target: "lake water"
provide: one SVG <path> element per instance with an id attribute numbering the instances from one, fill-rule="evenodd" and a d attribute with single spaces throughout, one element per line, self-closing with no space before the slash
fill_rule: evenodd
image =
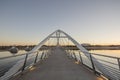
<path id="1" fill-rule="evenodd" d="M 120 50 L 92 50 L 88 52 L 99 54 L 111 56 L 118 57 L 120 58 Z M 3 57 L 12 56 L 14 54 L 12 54 L 8 51 L 2 51 L 4 52 L 0 52 L 0 58 Z M 16 54 L 15 55 L 21 54 L 25 54 L 27 52 L 25 50 L 21 50 Z"/>
<path id="2" fill-rule="evenodd" d="M 92 50 L 89 52 L 94 53 L 105 55 L 111 56 L 118 57 L 120 58 L 120 50 Z"/>
<path id="3" fill-rule="evenodd" d="M 99 62 L 100 63 L 104 65 L 102 66 L 107 67 L 105 68 L 112 72 L 113 75 L 117 75 L 116 78 L 119 78 L 120 76 L 119 77 L 119 72 L 116 71 L 119 71 L 119 68 L 117 59 L 110 58 L 106 57 L 93 55 L 93 57 L 95 57 Z M 0 66 L 1 64 L 0 68 L 2 69 L 3 67 L 6 68 L 8 66 L 12 67 L 12 65 L 14 65 L 18 60 L 26 58 L 25 57 L 25 55 L 21 55 L 23 56 L 12 57 L 14 58 L 0 60 Z M 92 50 L 88 52 L 93 53 L 99 54 L 111 56 L 118 57 L 120 58 L 120 50 Z M 91 62 L 85 55 L 81 53 L 83 63 L 88 66 L 92 68 Z M 9 53 L 11 52 L 5 51 L 4 52 L 0 52 L 0 58 L 10 56 L 12 56 L 13 54 Z M 28 63 L 34 62 L 34 61 L 36 54 L 31 54 L 28 56 L 32 58 L 28 60 L 29 62 Z M 26 51 L 22 50 L 20 51 L 16 54 L 14 54 L 15 55 L 23 54 L 28 53 Z M 78 51 L 77 51 L 73 51 L 75 52 L 78 59 L 79 61 L 80 59 L 78 52 L 79 53 Z M 40 57 L 42 52 L 39 52 L 41 53 L 37 56 Z M 95 69 L 100 72 L 97 68 Z M 104 66 L 105 63 L 107 65 Z M 74 55 L 73 56 L 74 58 Z"/>
<path id="4" fill-rule="evenodd" d="M 14 55 L 25 54 L 27 52 L 24 50 L 20 50 L 20 52 L 19 50 L 17 54 L 12 54 L 8 51 L 4 51 L 0 52 L 0 58 L 10 56 Z"/>

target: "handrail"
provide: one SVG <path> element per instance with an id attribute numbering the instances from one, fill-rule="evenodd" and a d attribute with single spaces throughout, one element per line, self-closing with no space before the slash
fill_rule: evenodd
<path id="1" fill-rule="evenodd" d="M 96 59 L 101 63 L 104 67 L 105 68 L 110 71 L 108 72 L 111 72 L 112 76 L 113 74 L 115 78 L 111 80 L 119 80 L 120 78 L 120 58 L 119 57 L 115 57 L 111 56 L 98 54 L 94 53 L 87 53 L 86 51 L 86 54 L 90 54 L 91 55 L 90 58 L 91 65 L 87 65 L 84 61 L 87 61 L 88 63 L 88 59 L 84 58 L 85 54 L 84 56 L 83 53 L 81 53 L 80 49 L 79 51 L 77 50 L 72 50 L 73 53 L 74 52 L 74 55 L 72 53 L 73 56 L 76 55 L 80 56 L 79 57 L 79 59 L 77 56 L 77 60 L 79 61 L 84 65 L 88 67 L 94 71 L 96 75 L 97 72 L 98 75 L 102 75 L 108 78 L 109 80 L 109 77 L 105 75 L 103 74 L 105 73 L 102 73 L 97 70 L 95 65 L 94 64 L 96 60 L 95 59 L 94 61 L 93 55 L 97 55 L 97 57 Z M 115 63 L 116 62 L 106 61 L 105 61 L 103 57 L 107 57 L 106 58 L 107 61 L 107 58 L 112 59 L 113 59 L 117 62 Z M 71 56 L 70 52 L 72 52 L 70 51 L 66 50 L 66 54 L 67 52 L 69 56 Z M 78 51 L 78 53 L 76 53 L 73 51 Z M 73 58 L 76 60 L 76 57 L 72 57 Z M 97 59 L 99 57 L 101 58 L 99 59 Z M 103 61 L 102 59 L 103 58 Z M 115 66 L 117 67 L 114 67 Z"/>
<path id="2" fill-rule="evenodd" d="M 0 60 L 7 60 L 5 59 L 10 60 L 11 60 L 11 57 L 13 59 L 17 57 L 20 57 L 22 58 L 20 60 L 16 62 L 16 60 L 12 60 L 10 64 L 9 64 L 6 66 L 5 65 L 7 64 L 0 66 L 0 69 L 2 69 L 2 67 L 6 67 L 5 68 L 6 69 L 0 70 L 0 80 L 7 80 L 14 75 L 23 71 L 27 69 L 33 65 L 37 62 L 38 62 L 38 58 L 40 61 L 41 54 L 39 53 L 43 53 L 43 51 L 39 52 L 41 51 L 37 51 L 33 52 L 29 52 L 25 54 L 23 54 L 11 56 L 1 58 Z M 49 54 L 47 53 L 51 51 L 49 50 L 44 53 L 47 55 Z M 41 58 L 43 59 L 46 57 L 44 56 Z M 12 63 L 15 63 L 15 65 L 12 65 Z M 25 56 L 22 55 L 27 55 Z M 20 56 L 24 56 L 22 57 Z M 18 59 L 20 58 L 16 58 Z M 36 54 L 33 54 L 34 53 Z M 33 62 L 30 62 L 31 61 Z M 11 64 L 11 67 L 10 65 Z"/>

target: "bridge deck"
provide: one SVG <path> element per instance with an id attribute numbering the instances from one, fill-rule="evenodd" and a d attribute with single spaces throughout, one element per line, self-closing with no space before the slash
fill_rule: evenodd
<path id="1" fill-rule="evenodd" d="M 95 76 L 91 71 L 90 71 L 84 67 L 83 66 L 82 64 L 77 65 L 76 63 L 75 65 L 75 62 L 68 58 L 65 54 L 65 52 L 58 48 L 56 48 L 54 52 L 50 57 L 49 55 L 49 58 L 39 63 L 37 63 L 37 65 L 33 68 L 32 68 L 28 71 L 23 74 L 25 75 L 19 76 L 18 76 L 15 78 L 11 80 L 97 80 L 96 74 Z"/>

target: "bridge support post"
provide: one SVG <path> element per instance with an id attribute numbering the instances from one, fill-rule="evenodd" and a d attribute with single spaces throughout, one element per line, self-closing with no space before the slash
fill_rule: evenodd
<path id="1" fill-rule="evenodd" d="M 74 57 L 77 62 L 77 58 L 74 52 L 73 53 Z"/>
<path id="2" fill-rule="evenodd" d="M 43 59 L 46 59 L 46 56 L 47 52 L 45 50 L 44 52 Z"/>
<path id="3" fill-rule="evenodd" d="M 47 57 L 47 51 L 45 51 L 44 58 L 45 60 Z"/>
<path id="4" fill-rule="evenodd" d="M 83 64 L 82 57 L 80 53 L 80 52 L 79 50 L 79 55 L 81 63 Z"/>
<path id="5" fill-rule="evenodd" d="M 65 51 L 67 56 L 70 58 L 70 54 L 69 50 L 67 50 Z"/>
<path id="6" fill-rule="evenodd" d="M 92 58 L 91 53 L 90 54 L 90 58 L 92 66 L 92 68 L 95 74 L 96 74 L 95 66 Z"/>
<path id="7" fill-rule="evenodd" d="M 117 58 L 119 70 L 120 70 L 120 58 Z"/>
<path id="8" fill-rule="evenodd" d="M 28 54 L 26 54 L 24 63 L 22 69 L 23 72 L 24 70 L 25 69 L 27 60 Z"/>
<path id="9" fill-rule="evenodd" d="M 37 61 L 38 56 L 39 52 L 37 50 L 37 52 L 34 63 L 34 65 Z"/>
<path id="10" fill-rule="evenodd" d="M 73 58 L 71 50 L 69 51 L 70 55 L 70 58 Z"/>
<path id="11" fill-rule="evenodd" d="M 42 61 L 44 53 L 45 52 L 42 52 L 42 54 L 40 58 Z"/>

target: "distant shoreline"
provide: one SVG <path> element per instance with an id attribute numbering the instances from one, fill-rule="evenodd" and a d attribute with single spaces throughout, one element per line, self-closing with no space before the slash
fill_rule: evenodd
<path id="1" fill-rule="evenodd" d="M 120 45 L 83 45 L 83 47 L 84 47 L 88 50 L 120 50 Z M 0 52 L 8 51 L 11 47 L 12 46 L 0 46 Z M 67 50 L 68 46 L 70 49 L 77 49 L 75 50 L 79 49 L 75 46 L 71 45 L 65 45 L 67 46 L 62 46 L 65 47 Z M 15 46 L 20 50 L 24 50 L 27 46 Z M 49 47 L 49 46 L 44 45 L 43 47 L 42 45 L 42 49 L 45 49 Z M 35 47 L 35 45 L 33 45 L 28 47 L 32 48 L 31 49 Z M 56 46 L 52 46 L 50 47 L 54 47 Z"/>
<path id="2" fill-rule="evenodd" d="M 9 50 L 0 50 L 0 52 L 4 52 Z"/>

